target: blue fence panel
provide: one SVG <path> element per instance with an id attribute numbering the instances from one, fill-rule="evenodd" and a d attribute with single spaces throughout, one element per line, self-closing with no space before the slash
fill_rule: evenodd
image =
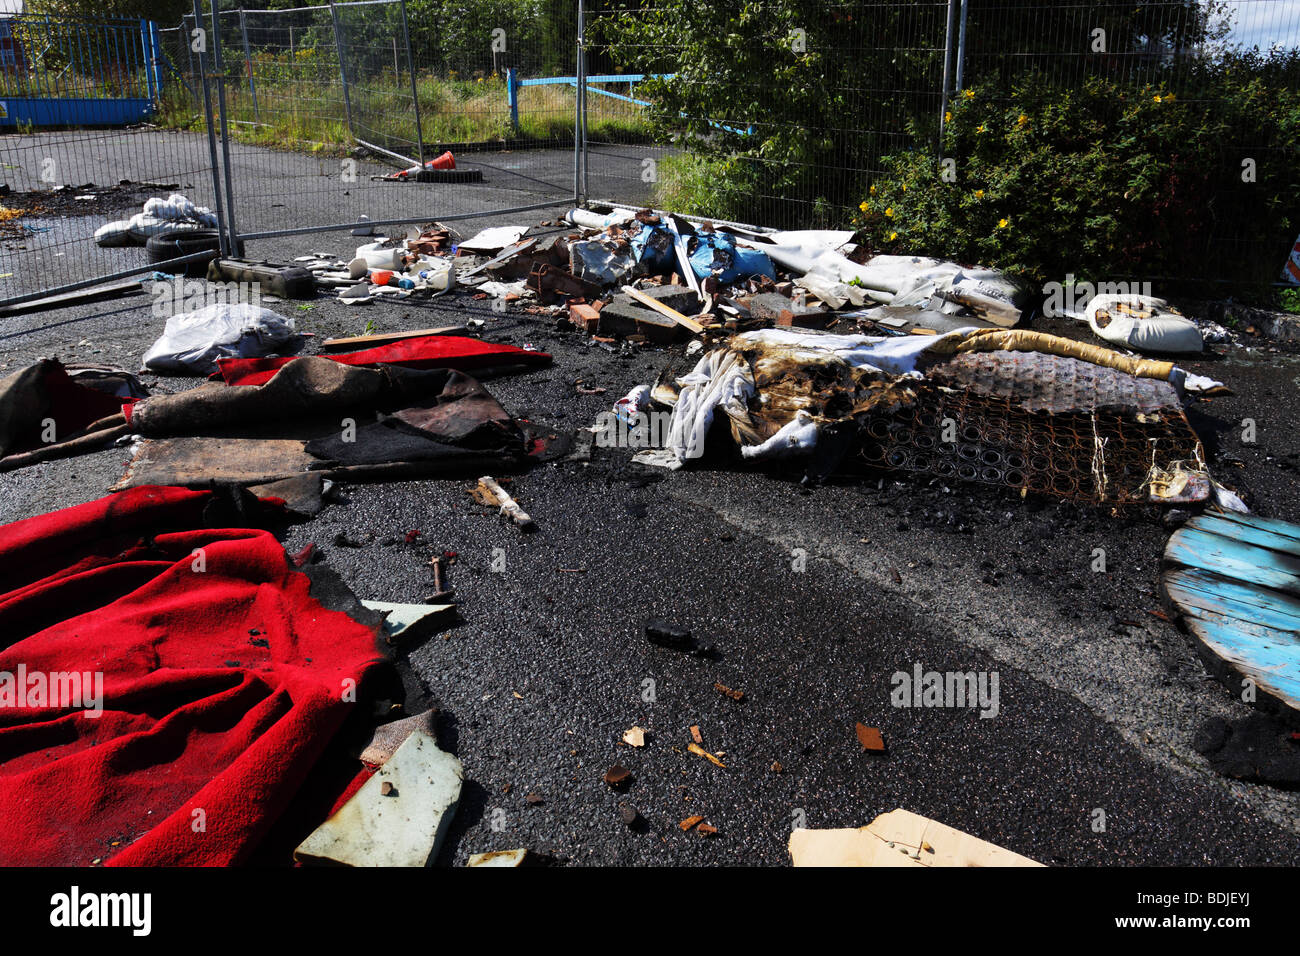
<path id="1" fill-rule="evenodd" d="M 156 23 L 143 19 L 118 19 L 92 22 L 44 16 L 23 15 L 0 19 L 0 127 L 101 126 L 125 125 L 141 121 L 155 111 L 162 91 L 161 74 L 162 57 Z"/>

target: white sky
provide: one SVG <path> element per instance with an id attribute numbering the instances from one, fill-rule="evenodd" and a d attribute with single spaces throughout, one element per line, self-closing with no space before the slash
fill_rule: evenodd
<path id="1" fill-rule="evenodd" d="M 1230 0 L 1227 4 L 1233 16 L 1231 33 L 1227 39 L 1229 43 L 1240 43 L 1247 47 L 1258 45 L 1262 50 L 1274 45 L 1287 47 L 1300 46 L 1300 0 Z"/>

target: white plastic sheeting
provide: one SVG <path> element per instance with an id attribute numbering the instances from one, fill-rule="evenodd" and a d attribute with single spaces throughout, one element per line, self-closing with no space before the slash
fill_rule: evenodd
<path id="1" fill-rule="evenodd" d="M 269 355 L 298 340 L 293 319 L 281 316 L 267 309 L 243 303 L 239 304 L 212 304 L 197 310 L 179 313 L 168 318 L 162 335 L 144 355 L 144 365 L 155 371 L 182 374 L 209 374 L 216 370 L 216 359 L 226 357 L 259 357 Z"/>

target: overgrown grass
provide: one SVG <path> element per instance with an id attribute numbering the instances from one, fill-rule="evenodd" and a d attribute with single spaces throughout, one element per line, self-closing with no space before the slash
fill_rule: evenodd
<path id="1" fill-rule="evenodd" d="M 356 136 L 404 155 L 414 155 L 418 137 L 409 79 L 390 74 L 349 82 L 349 99 L 345 101 L 341 81 L 327 69 L 312 69 L 310 77 L 288 70 L 258 69 L 251 84 L 243 77 L 226 80 L 227 116 L 234 139 L 265 147 L 343 155 L 352 143 L 346 118 L 349 104 Z M 571 87 L 556 85 L 522 88 L 519 93 L 518 130 L 513 130 L 504 77 L 497 75 L 467 78 L 419 75 L 416 84 L 426 156 L 444 144 L 500 142 L 511 138 L 539 142 L 572 142 L 576 93 Z M 589 97 L 588 122 L 589 138 L 618 142 L 649 142 L 650 130 L 639 105 L 598 95 Z M 187 90 L 172 87 L 165 98 L 158 122 L 173 129 L 202 129 L 201 104 Z"/>

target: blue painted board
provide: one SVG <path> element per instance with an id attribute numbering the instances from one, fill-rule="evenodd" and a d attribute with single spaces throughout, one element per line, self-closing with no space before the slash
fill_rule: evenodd
<path id="1" fill-rule="evenodd" d="M 1191 520 L 1171 536 L 1165 551 L 1164 589 L 1190 630 L 1211 656 L 1222 663 L 1235 682 L 1247 677 L 1254 681 L 1258 692 L 1300 711 L 1300 525 L 1235 513 L 1208 512 Z"/>

